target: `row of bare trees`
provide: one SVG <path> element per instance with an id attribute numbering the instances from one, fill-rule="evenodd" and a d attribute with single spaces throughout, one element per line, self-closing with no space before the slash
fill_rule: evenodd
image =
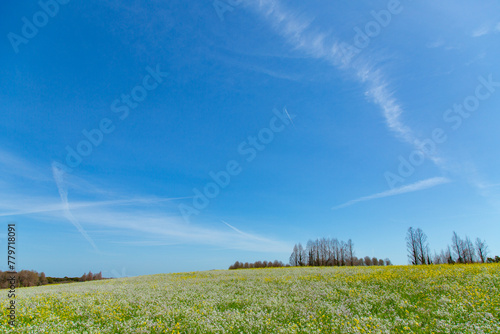
<path id="1" fill-rule="evenodd" d="M 432 259 L 429 245 L 426 234 L 419 228 L 415 229 L 411 227 L 407 230 L 406 240 L 409 263 L 415 265 L 442 264 L 446 263 L 450 264 L 457 263 L 478 263 L 495 262 L 492 258 L 487 258 L 488 248 L 485 241 L 478 238 L 473 242 L 467 235 L 464 240 L 455 232 L 453 232 L 452 243 L 444 250 L 439 253 L 434 252 Z"/>
<path id="2" fill-rule="evenodd" d="M 426 234 L 419 228 L 415 229 L 412 227 L 410 227 L 407 232 L 406 240 L 408 253 L 409 262 L 414 265 L 425 264 L 431 264 L 429 243 L 428 243 Z"/>
<path id="3" fill-rule="evenodd" d="M 305 248 L 303 247 L 301 243 L 295 245 L 289 260 L 290 266 L 337 266 L 390 265 L 391 263 L 389 259 L 382 260 L 375 257 L 371 258 L 367 256 L 363 258 L 358 258 L 355 256 L 354 245 L 351 239 L 346 242 L 333 238 L 320 238 L 322 239 L 309 240 Z"/>
<path id="4" fill-rule="evenodd" d="M 277 260 L 273 261 L 259 261 L 252 263 L 236 261 L 229 269 L 254 268 L 301 266 L 369 266 L 376 265 L 380 266 L 387 265 L 391 265 L 391 261 L 387 258 L 384 260 L 371 257 L 358 258 L 355 256 L 354 245 L 351 239 L 346 242 L 333 238 L 320 238 L 322 239 L 309 240 L 305 248 L 300 243 L 294 245 L 292 253 L 289 259 L 289 265 Z"/>

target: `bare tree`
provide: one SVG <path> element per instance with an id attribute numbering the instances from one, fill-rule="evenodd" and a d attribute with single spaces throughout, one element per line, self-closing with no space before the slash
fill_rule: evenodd
<path id="1" fill-rule="evenodd" d="M 429 244 L 427 244 L 426 248 L 427 264 L 429 265 L 433 263 L 431 259 L 430 254 L 431 253 L 430 250 Z"/>
<path id="2" fill-rule="evenodd" d="M 342 266 L 344 266 L 346 265 L 348 250 L 347 244 L 343 241 L 341 241 L 340 244 L 340 261 Z"/>
<path id="3" fill-rule="evenodd" d="M 414 238 L 414 243 L 416 247 L 415 251 L 417 252 L 417 264 L 429 264 L 430 260 L 427 253 L 429 246 L 428 247 L 427 237 L 425 233 L 419 228 L 417 228 L 414 232 L 413 236 Z"/>
<path id="4" fill-rule="evenodd" d="M 329 243 L 327 239 L 323 238 L 319 240 L 317 240 L 318 244 L 319 254 L 319 259 L 320 257 L 319 263 L 322 267 L 323 266 L 327 265 L 327 262 L 329 258 Z"/>
<path id="5" fill-rule="evenodd" d="M 459 263 L 463 263 L 465 262 L 463 258 L 463 242 L 456 232 L 454 230 L 452 238 L 452 248 L 457 257 L 457 262 Z"/>
<path id="6" fill-rule="evenodd" d="M 308 256 L 307 264 L 310 266 L 315 266 L 315 251 L 314 242 L 310 240 L 307 243 L 306 247 L 307 251 L 307 258 Z"/>
<path id="7" fill-rule="evenodd" d="M 294 245 L 292 252 L 289 258 L 289 265 L 294 266 L 308 265 L 309 266 L 342 266 L 385 265 L 383 264 L 389 265 L 391 261 L 387 262 L 380 260 L 374 257 L 359 258 L 355 257 L 354 244 L 350 238 L 347 242 L 333 238 L 318 238 L 314 240 L 308 240 L 305 250 L 300 243 Z M 264 261 L 263 266 L 275 266 L 274 263 Z M 257 268 L 257 261 L 255 264 Z"/>
<path id="8" fill-rule="evenodd" d="M 306 253 L 306 252 L 300 242 L 298 245 L 298 265 L 303 266 L 305 266 L 307 262 Z"/>
<path id="9" fill-rule="evenodd" d="M 354 245 L 351 239 L 349 239 L 347 243 L 347 249 L 349 265 L 352 266 L 354 265 Z"/>
<path id="10" fill-rule="evenodd" d="M 407 232 L 406 240 L 408 256 L 409 262 L 414 265 L 420 264 L 419 261 L 419 253 L 417 240 L 416 235 L 416 231 L 412 228 L 414 227 L 410 227 Z"/>
<path id="11" fill-rule="evenodd" d="M 334 266 L 338 266 L 340 263 L 340 254 L 339 243 L 337 239 L 336 238 L 330 240 L 330 247 L 332 254 L 332 265 Z"/>
<path id="12" fill-rule="evenodd" d="M 330 245 L 332 257 L 331 261 L 331 265 L 334 266 L 339 266 L 341 265 L 342 253 L 342 248 L 341 243 L 342 242 L 335 238 L 330 240 Z"/>
<path id="13" fill-rule="evenodd" d="M 315 264 L 316 266 L 320 266 L 321 264 L 320 254 L 321 252 L 320 246 L 319 239 L 316 239 L 314 243 L 315 255 Z"/>
<path id="14" fill-rule="evenodd" d="M 445 251 L 446 258 L 446 262 L 444 263 L 452 264 L 456 263 L 455 262 L 452 255 L 452 251 L 450 247 L 451 246 L 448 246 L 446 252 Z"/>
<path id="15" fill-rule="evenodd" d="M 469 237 L 466 236 L 465 240 L 464 241 L 464 251 L 465 249 L 464 258 L 466 259 L 466 263 L 472 263 L 476 262 L 475 259 L 475 249 L 473 244 Z"/>
<path id="16" fill-rule="evenodd" d="M 289 262 L 291 266 L 298 266 L 299 264 L 299 253 L 297 244 L 295 244 L 293 248 L 292 254 L 290 255 Z"/>
<path id="17" fill-rule="evenodd" d="M 487 246 L 485 241 L 480 239 L 481 238 L 477 238 L 475 242 L 476 247 L 476 251 L 479 259 L 481 262 L 481 263 L 485 263 L 487 258 L 488 250 L 488 246 Z"/>
<path id="18" fill-rule="evenodd" d="M 443 250 L 441 250 L 440 254 L 434 253 L 433 263 L 436 264 L 444 264 L 448 263 L 448 259 L 447 256 Z"/>

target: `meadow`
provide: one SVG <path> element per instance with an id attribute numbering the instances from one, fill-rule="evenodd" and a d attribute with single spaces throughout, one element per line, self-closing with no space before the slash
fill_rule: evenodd
<path id="1" fill-rule="evenodd" d="M 17 326 L 13 329 L 7 325 L 7 290 L 0 290 L 1 310 L 0 328 L 2 333 L 307 333 L 500 333 L 500 264 L 474 264 L 466 265 L 397 266 L 379 267 L 314 267 L 229 270 L 166 274 L 17 289 Z"/>

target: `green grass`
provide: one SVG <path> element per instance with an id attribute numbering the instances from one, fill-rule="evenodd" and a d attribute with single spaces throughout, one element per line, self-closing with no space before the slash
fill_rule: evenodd
<path id="1" fill-rule="evenodd" d="M 0 329 L 4 333 L 246 333 L 500 333 L 500 264 L 477 265 L 461 265 L 321 268 L 278 268 L 169 274 L 18 289 L 17 300 L 17 326 L 12 330 L 7 324 L 7 298 L 2 299 Z"/>

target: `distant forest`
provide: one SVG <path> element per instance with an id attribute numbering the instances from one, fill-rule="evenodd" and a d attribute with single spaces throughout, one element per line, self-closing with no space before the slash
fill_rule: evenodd
<path id="1" fill-rule="evenodd" d="M 351 239 L 346 242 L 328 238 L 320 238 L 322 239 L 309 240 L 305 248 L 300 244 L 295 244 L 289 259 L 289 264 L 284 265 L 282 261 L 258 261 L 254 263 L 242 262 L 237 261 L 228 269 L 258 268 L 271 267 L 296 266 L 366 266 L 379 265 L 377 266 L 392 265 L 389 258 L 382 259 L 366 256 L 362 258 L 355 257 L 354 245 Z"/>
<path id="2" fill-rule="evenodd" d="M 88 281 L 95 280 L 99 280 L 103 279 L 101 272 L 94 274 L 91 272 L 84 274 L 80 277 L 66 277 L 62 278 L 52 277 L 46 277 L 44 272 L 39 273 L 35 271 L 29 270 L 21 270 L 15 274 L 16 278 L 16 287 L 27 287 L 44 285 L 51 284 L 56 284 Z M 4 272 L 0 271 L 0 289 L 4 289 L 10 287 L 9 279 L 13 274 L 10 272 Z"/>
<path id="3" fill-rule="evenodd" d="M 415 265 L 446 264 L 450 264 L 461 263 L 465 264 L 476 263 L 500 263 L 500 256 L 493 258 L 487 256 L 489 253 L 488 247 L 485 241 L 478 238 L 473 242 L 468 236 L 462 238 L 454 231 L 450 243 L 446 249 L 442 250 L 438 253 L 431 254 L 430 247 L 426 234 L 419 228 L 415 229 L 411 226 L 407 232 L 406 239 L 408 258 L 410 264 Z"/>

